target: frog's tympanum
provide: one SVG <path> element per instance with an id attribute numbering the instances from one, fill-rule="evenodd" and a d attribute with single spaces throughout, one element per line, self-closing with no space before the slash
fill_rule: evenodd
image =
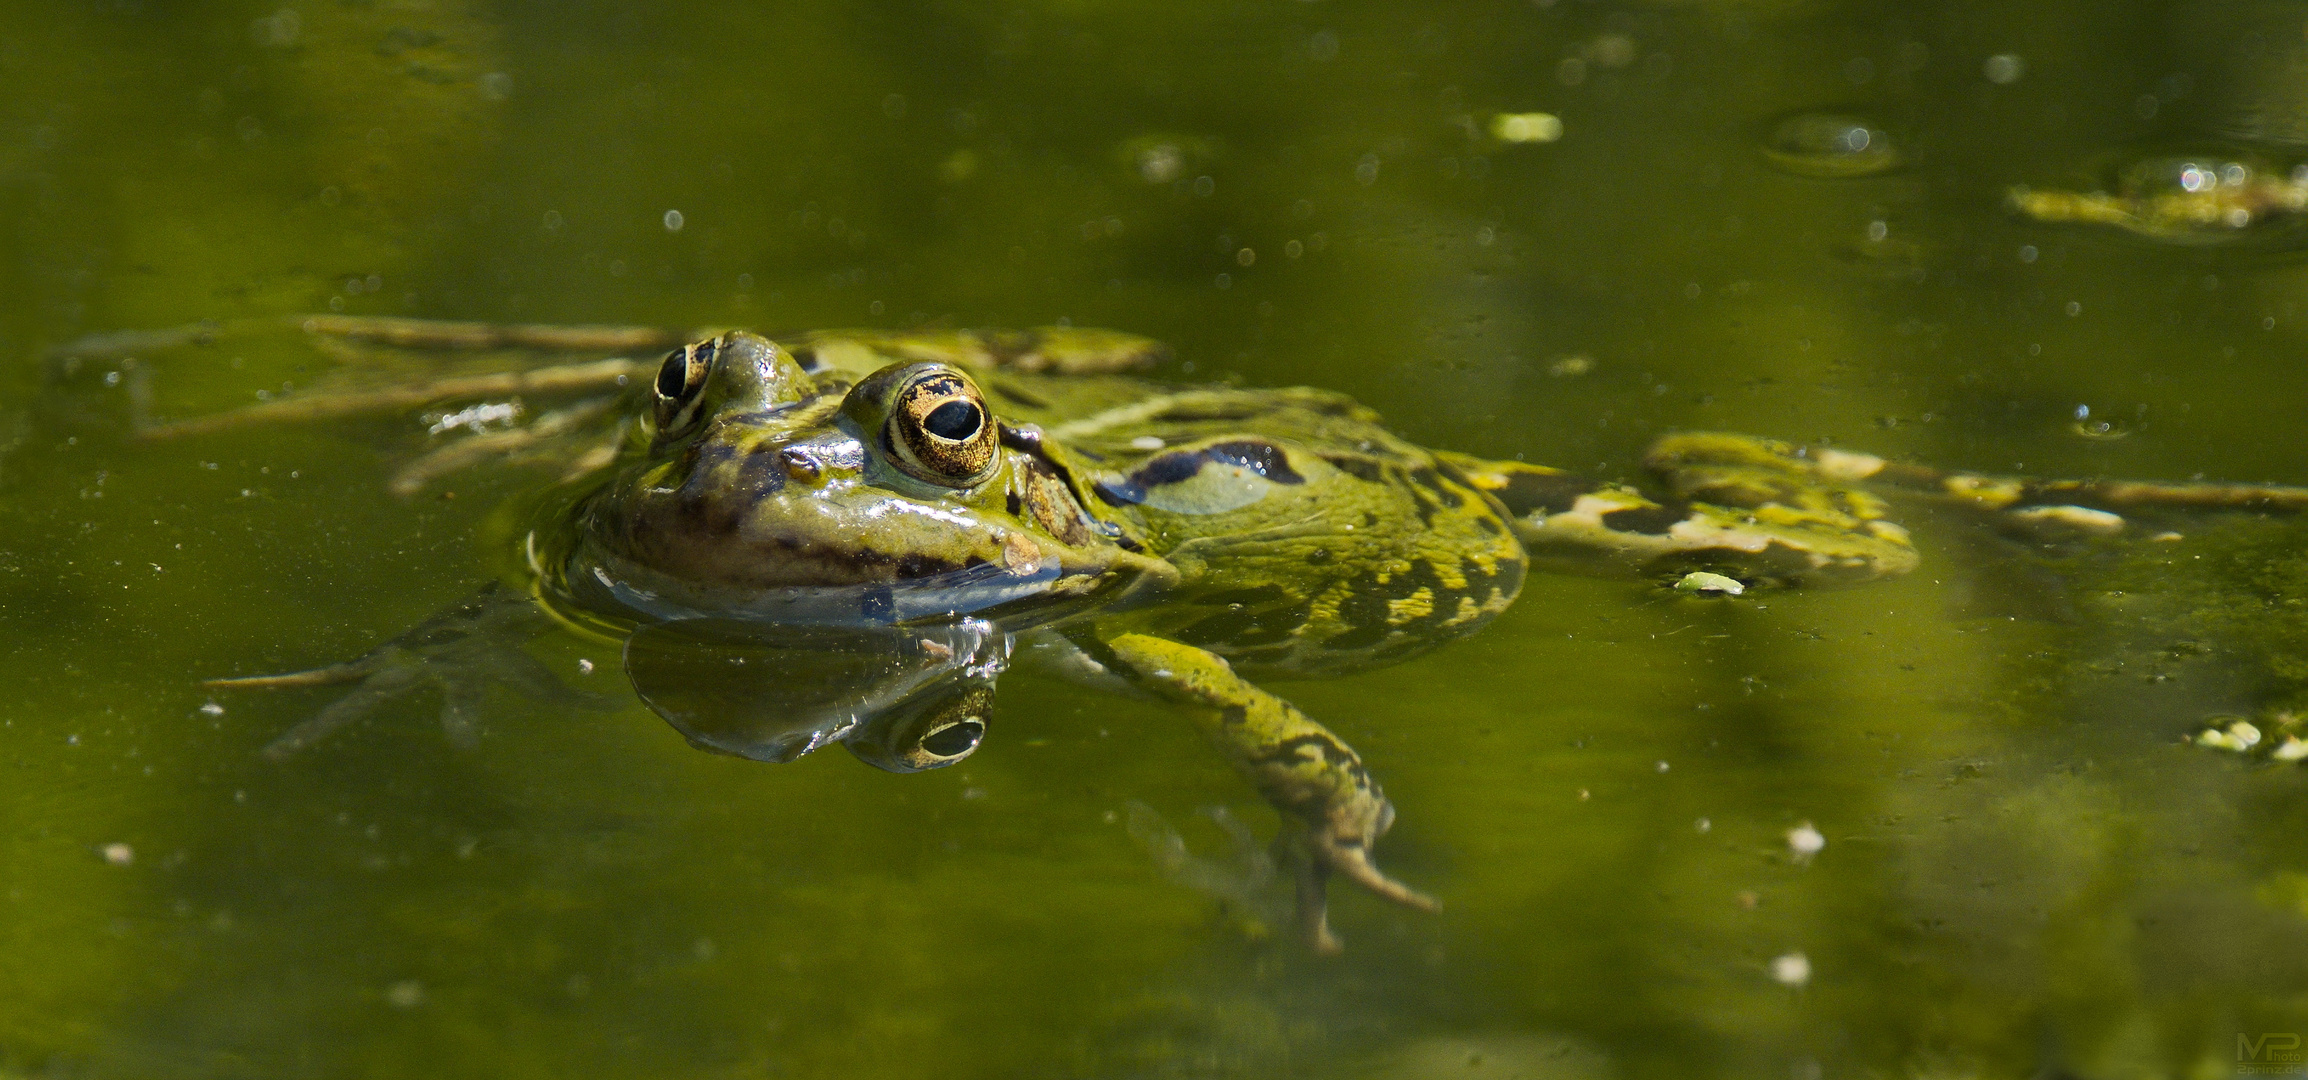
<path id="1" fill-rule="evenodd" d="M 1342 674 L 1405 659 L 1483 627 L 1516 600 L 1533 559 L 1575 557 L 1656 571 L 1663 588 L 1697 567 L 1753 582 L 1867 578 L 1907 571 L 1917 556 L 1873 489 L 1905 489 L 2047 526 L 2112 529 L 2125 505 L 2300 505 L 2298 489 L 2038 481 L 1941 473 L 1863 455 L 1711 433 L 1668 436 L 1651 453 L 1667 489 L 1657 496 L 1544 468 L 1421 448 L 1388 432 L 1372 411 L 1332 391 L 1168 385 L 1123 375 L 1163 355 L 1154 342 L 1114 332 L 1059 328 L 1022 332 L 832 332 L 775 341 L 743 331 L 703 336 L 650 363 L 602 360 L 338 394 L 315 393 L 147 431 L 178 436 L 238 422 L 479 399 L 605 392 L 445 446 L 394 481 L 404 492 L 488 454 L 553 456 L 564 481 L 516 535 L 527 566 L 518 587 L 490 590 L 357 661 L 297 675 L 221 681 L 225 685 L 358 684 L 345 698 L 274 744 L 275 754 L 305 745 L 381 700 L 421 684 L 442 688 L 452 735 L 468 731 L 478 685 L 507 680 L 541 698 L 589 706 L 517 647 L 554 618 L 624 638 L 625 668 L 641 697 L 700 747 L 777 762 L 837 741 L 870 763 L 899 773 L 949 765 L 976 752 L 987 733 L 996 678 L 1017 658 L 1094 686 L 1161 699 L 1189 718 L 1282 817 L 1298 870 L 1302 928 L 1317 949 L 1337 948 L 1326 924 L 1324 881 L 1335 873 L 1399 904 L 1432 909 L 1434 900 L 1381 872 L 1371 852 L 1396 815 L 1361 756 L 1328 728 L 1259 684 L 1271 678 Z M 303 325 L 342 347 L 635 348 L 645 332 L 318 318 Z M 150 336 L 98 339 L 84 353 L 170 343 Z"/>

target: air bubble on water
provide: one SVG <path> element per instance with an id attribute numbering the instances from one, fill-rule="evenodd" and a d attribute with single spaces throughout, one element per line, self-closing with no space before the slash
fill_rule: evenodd
<path id="1" fill-rule="evenodd" d="M 2069 428 L 2071 432 L 2083 438 L 2102 441 L 2121 439 L 2131 434 L 2131 427 L 2121 421 L 2105 417 L 2094 419 L 2089 404 L 2079 404 L 2074 410 Z M 2144 417 L 2144 408 L 2141 413 Z"/>
<path id="2" fill-rule="evenodd" d="M 1786 171 L 1802 175 L 1829 178 L 1854 177 L 1880 173 L 1898 166 L 1903 159 L 1894 141 L 1880 125 L 1864 118 L 1842 114 L 1807 112 L 1781 118 L 1766 135 L 1762 148 L 1768 161 Z"/>
<path id="3" fill-rule="evenodd" d="M 2000 85 L 2008 85 L 2017 81 L 2025 74 L 2025 61 L 2019 55 L 2006 53 L 1992 56 L 1985 61 L 1982 68 L 1983 74 L 1990 82 Z"/>
<path id="4" fill-rule="evenodd" d="M 665 229 L 670 232 L 680 232 L 684 226 L 685 220 L 683 215 L 679 210 L 669 209 L 664 212 L 662 220 Z"/>

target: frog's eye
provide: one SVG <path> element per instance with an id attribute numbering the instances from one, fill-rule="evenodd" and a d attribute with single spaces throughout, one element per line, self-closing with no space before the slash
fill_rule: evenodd
<path id="1" fill-rule="evenodd" d="M 887 421 L 890 447 L 897 466 L 916 478 L 945 486 L 968 487 L 984 481 L 997 462 L 998 432 L 977 388 L 959 371 L 931 365 L 912 374 L 896 391 Z"/>
<path id="2" fill-rule="evenodd" d="M 970 685 L 956 692 L 940 693 L 908 703 L 865 722 L 844 738 L 844 744 L 859 758 L 879 768 L 895 772 L 909 773 L 953 765 L 974 753 L 987 733 L 986 719 L 994 696 L 991 685 Z"/>
<path id="3" fill-rule="evenodd" d="M 708 340 L 683 347 L 668 354 L 661 365 L 653 384 L 656 401 L 656 419 L 660 435 L 677 433 L 693 420 L 717 350 L 716 342 Z"/>

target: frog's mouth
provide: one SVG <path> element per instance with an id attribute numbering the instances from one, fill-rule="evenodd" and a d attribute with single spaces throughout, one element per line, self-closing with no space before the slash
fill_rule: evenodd
<path id="1" fill-rule="evenodd" d="M 989 619 L 1010 632 L 1053 621 L 1090 604 L 1112 600 L 1129 591 L 1174 583 L 1177 573 L 1167 562 L 1114 548 L 1064 554 L 1094 558 L 1040 557 L 1029 562 L 981 563 L 942 572 L 887 581 L 848 584 L 735 587 L 682 579 L 589 543 L 580 543 L 561 569 L 553 590 L 578 609 L 602 613 L 616 612 L 640 623 L 703 618 L 732 619 L 761 624 L 861 627 L 904 625 L 967 617 Z"/>

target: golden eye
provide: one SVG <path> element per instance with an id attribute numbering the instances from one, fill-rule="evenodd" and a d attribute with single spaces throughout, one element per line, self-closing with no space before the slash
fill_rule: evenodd
<path id="1" fill-rule="evenodd" d="M 984 481 L 998 460 L 998 440 L 995 422 L 987 412 L 977 388 L 961 373 L 946 368 L 931 368 L 916 375 L 897 392 L 888 421 L 891 444 L 900 467 L 917 478 L 947 486 L 966 487 Z"/>
<path id="2" fill-rule="evenodd" d="M 677 349 L 666 356 L 654 381 L 653 388 L 656 398 L 656 419 L 660 435 L 676 433 L 697 415 L 697 405 L 717 351 L 716 341 L 708 340 Z"/>

